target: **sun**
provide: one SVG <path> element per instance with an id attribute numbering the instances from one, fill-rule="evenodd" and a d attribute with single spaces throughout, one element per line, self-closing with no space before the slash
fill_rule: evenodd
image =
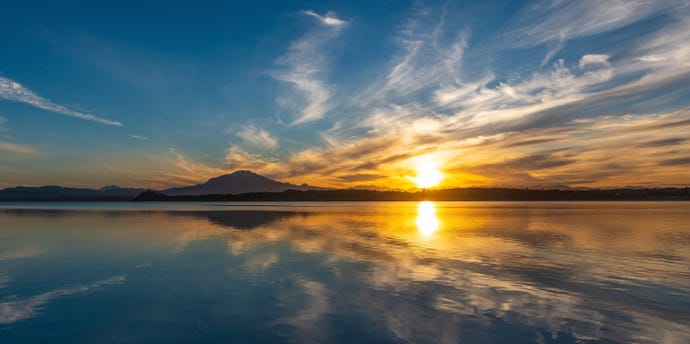
<path id="1" fill-rule="evenodd" d="M 443 179 L 443 175 L 437 168 L 434 164 L 424 164 L 417 167 L 417 175 L 414 177 L 409 177 L 409 179 L 416 183 L 419 188 L 428 188 L 432 187 L 436 185 Z"/>

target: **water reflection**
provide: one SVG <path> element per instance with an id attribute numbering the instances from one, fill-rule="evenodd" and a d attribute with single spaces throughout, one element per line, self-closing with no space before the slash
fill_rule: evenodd
<path id="1" fill-rule="evenodd" d="M 348 341 L 453 343 L 458 342 L 688 342 L 690 338 L 690 270 L 690 204 L 686 203 L 504 203 L 421 203 L 406 203 L 310 205 L 224 211 L 156 211 L 132 209 L 118 212 L 88 211 L 0 211 L 0 317 L 8 327 L 0 328 L 10 341 L 34 341 L 81 331 L 79 321 L 104 331 L 89 339 L 100 342 L 122 341 L 116 334 L 128 332 L 132 341 L 257 341 L 344 342 Z M 53 290 L 77 290 L 114 276 L 128 276 L 114 283 L 101 283 L 93 293 L 57 293 Z M 175 333 L 175 337 L 154 337 L 149 328 Z M 33 305 L 28 315 L 13 316 L 21 305 Z M 61 327 L 48 326 L 69 315 Z"/>
<path id="2" fill-rule="evenodd" d="M 94 282 L 87 285 L 82 285 L 63 287 L 40 294 L 18 299 L 14 299 L 0 303 L 0 324 L 10 324 L 36 316 L 41 307 L 52 300 L 58 298 L 86 292 L 108 285 L 116 284 L 124 282 L 126 278 L 125 276 L 115 276 L 110 278 Z"/>
<path id="3" fill-rule="evenodd" d="M 429 201 L 419 202 L 418 209 L 418 213 L 417 217 L 416 222 L 417 227 L 421 235 L 425 237 L 429 237 L 440 228 L 440 223 L 436 215 L 435 204 Z"/>

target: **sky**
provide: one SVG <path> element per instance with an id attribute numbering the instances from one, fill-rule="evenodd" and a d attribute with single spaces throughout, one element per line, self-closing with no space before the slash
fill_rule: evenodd
<path id="1" fill-rule="evenodd" d="M 0 187 L 54 185 L 97 188 L 106 185 L 159 188 L 200 183 L 212 177 L 244 168 L 278 180 L 322 186 L 409 189 L 419 167 L 437 169 L 445 176 L 439 187 L 498 186 L 542 188 L 686 186 L 690 184 L 690 2 L 650 0 L 544 1 L 457 1 L 435 2 L 377 1 L 276 1 L 258 2 L 212 1 L 118 2 L 28 1 L 3 3 L 0 20 Z"/>

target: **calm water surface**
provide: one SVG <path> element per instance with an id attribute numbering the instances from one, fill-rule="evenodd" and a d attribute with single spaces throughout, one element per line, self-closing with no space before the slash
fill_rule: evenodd
<path id="1" fill-rule="evenodd" d="M 156 343 L 277 342 L 484 343 L 571 343 L 594 342 L 641 343 L 690 343 L 690 202 L 595 202 L 589 203 L 427 202 L 419 203 L 216 203 L 212 204 L 50 203 L 0 204 L 0 343 Z"/>

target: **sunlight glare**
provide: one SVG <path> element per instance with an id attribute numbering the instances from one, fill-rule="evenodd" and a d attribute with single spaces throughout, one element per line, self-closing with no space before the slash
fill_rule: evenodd
<path id="1" fill-rule="evenodd" d="M 435 206 L 433 202 L 428 201 L 424 201 L 419 203 L 418 208 L 418 216 L 416 220 L 417 227 L 419 232 L 424 236 L 430 236 L 439 229 L 440 223 L 435 213 Z"/>
<path id="2" fill-rule="evenodd" d="M 420 165 L 417 169 L 417 176 L 413 178 L 409 178 L 416 183 L 419 188 L 427 188 L 432 187 L 438 184 L 443 178 L 442 173 L 437 169 L 435 165 L 431 164 Z"/>

